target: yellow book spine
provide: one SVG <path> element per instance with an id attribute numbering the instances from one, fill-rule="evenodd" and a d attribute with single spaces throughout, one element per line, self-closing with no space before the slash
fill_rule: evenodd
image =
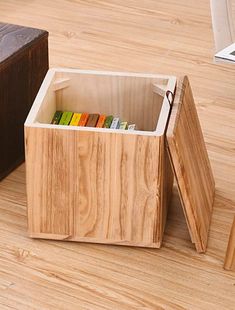
<path id="1" fill-rule="evenodd" d="M 78 124 L 80 120 L 82 114 L 80 113 L 74 113 L 72 119 L 70 123 L 70 126 L 78 126 Z"/>

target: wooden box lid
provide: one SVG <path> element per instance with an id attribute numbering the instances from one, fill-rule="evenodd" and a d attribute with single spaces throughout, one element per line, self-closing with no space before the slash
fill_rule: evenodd
<path id="1" fill-rule="evenodd" d="M 18 54 L 22 49 L 31 44 L 33 44 L 33 42 L 41 37 L 48 36 L 48 32 L 44 30 L 37 29 L 10 24 L 0 23 L 0 65 L 8 58 Z"/>
<path id="2" fill-rule="evenodd" d="M 169 155 L 177 182 L 182 205 L 186 219 L 192 242 L 194 243 L 198 252 L 205 252 L 206 250 L 209 229 L 213 205 L 215 184 L 206 148 L 195 105 L 190 85 L 186 75 L 178 81 L 174 100 L 166 134 Z"/>

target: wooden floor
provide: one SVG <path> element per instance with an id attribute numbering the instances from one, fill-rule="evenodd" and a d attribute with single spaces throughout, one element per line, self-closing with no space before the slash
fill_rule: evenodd
<path id="1" fill-rule="evenodd" d="M 190 79 L 216 182 L 216 195 L 207 253 L 203 255 L 197 254 L 190 240 L 176 190 L 169 216 L 163 246 L 160 250 L 114 246 L 34 240 L 29 239 L 27 235 L 25 177 L 25 166 L 23 165 L 0 183 L 0 309 L 72 310 L 76 309 L 174 309 L 235 309 L 235 273 L 226 271 L 222 268 L 230 228 L 235 210 L 235 65 L 213 63 L 214 44 L 210 16 L 209 0 L 157 0 L 63 0 L 9 0 L 0 2 L 0 21 L 47 29 L 50 33 L 50 66 L 78 67 L 84 69 L 116 70 L 180 75 L 187 74 Z"/>

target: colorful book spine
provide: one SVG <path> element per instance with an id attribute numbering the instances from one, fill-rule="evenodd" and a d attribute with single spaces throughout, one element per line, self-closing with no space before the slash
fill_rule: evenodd
<path id="1" fill-rule="evenodd" d="M 110 129 L 118 129 L 120 124 L 119 118 L 118 117 L 114 117 L 116 118 L 113 118 L 113 120 L 111 124 Z"/>
<path id="2" fill-rule="evenodd" d="M 56 111 L 51 122 L 51 124 L 59 124 L 61 118 L 63 113 L 62 111 Z"/>
<path id="3" fill-rule="evenodd" d="M 136 124 L 131 124 L 129 125 L 128 126 L 128 130 L 136 130 Z"/>
<path id="4" fill-rule="evenodd" d="M 124 130 L 127 129 L 128 123 L 124 121 L 123 120 L 120 124 L 119 129 L 120 129 Z"/>
<path id="5" fill-rule="evenodd" d="M 97 121 L 98 123 L 99 115 L 100 114 L 90 114 L 88 118 L 88 120 L 86 124 L 87 127 L 96 127 Z"/>
<path id="6" fill-rule="evenodd" d="M 87 113 L 82 113 L 81 117 L 79 121 L 78 126 L 86 126 L 86 124 L 88 120 L 89 114 Z"/>
<path id="7" fill-rule="evenodd" d="M 74 126 L 84 126 L 88 127 L 105 128 L 126 130 L 137 130 L 137 128 L 136 124 L 132 124 L 128 125 L 128 122 L 124 121 L 120 121 L 120 117 L 114 117 L 111 115 L 107 116 L 103 115 L 100 115 L 96 113 L 92 114 L 84 113 L 75 113 L 67 111 L 64 112 L 60 111 L 56 111 L 51 122 L 51 124 L 67 125 Z"/>
<path id="8" fill-rule="evenodd" d="M 111 125 L 113 120 L 113 116 L 112 115 L 108 115 L 110 116 L 107 116 L 105 120 L 104 125 L 103 127 L 106 128 L 110 128 Z"/>
<path id="9" fill-rule="evenodd" d="M 104 115 L 100 115 L 98 121 L 96 125 L 97 128 L 103 128 L 105 122 L 106 116 Z"/>
<path id="10" fill-rule="evenodd" d="M 73 115 L 73 113 L 71 112 L 63 112 L 62 116 L 59 122 L 59 125 L 69 125 L 70 122 Z"/>
<path id="11" fill-rule="evenodd" d="M 80 113 L 74 113 L 70 123 L 70 126 L 78 126 L 78 124 L 80 120 L 82 114 Z"/>

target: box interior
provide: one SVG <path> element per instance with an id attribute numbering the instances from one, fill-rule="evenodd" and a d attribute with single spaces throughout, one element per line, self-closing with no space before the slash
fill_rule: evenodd
<path id="1" fill-rule="evenodd" d="M 118 73 L 114 74 L 106 73 L 100 73 L 89 71 L 57 71 L 55 70 L 50 84 L 47 89 L 40 103 L 40 106 L 33 121 L 34 123 L 49 124 L 56 110 L 78 112 L 84 112 L 111 115 L 115 117 L 119 117 L 121 121 L 126 121 L 130 124 L 135 123 L 139 131 L 146 131 L 155 132 L 158 124 L 160 115 L 163 111 L 162 107 L 165 99 L 165 92 L 169 87 L 169 78 L 164 76 L 130 74 L 126 73 L 126 75 Z M 166 114 L 163 118 L 163 122 L 167 122 Z M 170 107 L 167 107 L 164 113 L 168 113 Z M 164 104 L 169 105 L 168 101 Z"/>

